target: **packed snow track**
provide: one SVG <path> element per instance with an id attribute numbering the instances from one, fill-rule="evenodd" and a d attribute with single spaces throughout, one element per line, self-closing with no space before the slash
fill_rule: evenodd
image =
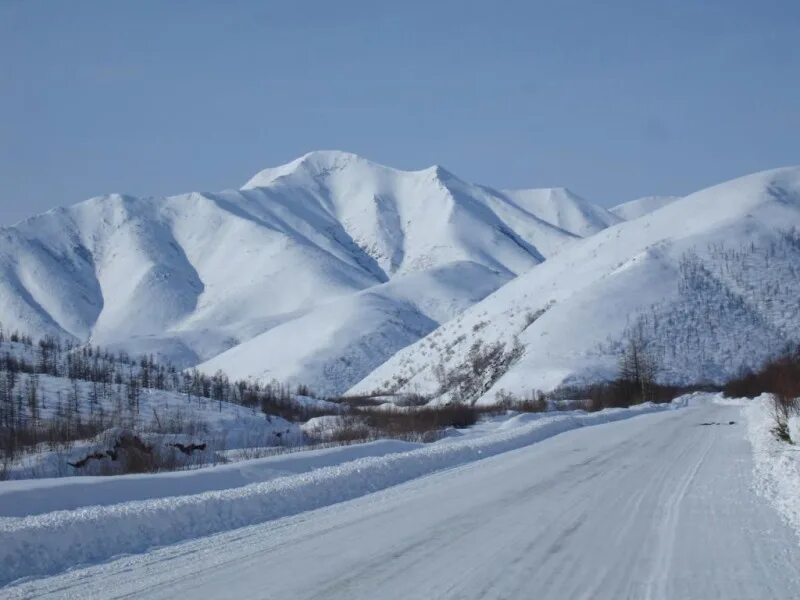
<path id="1" fill-rule="evenodd" d="M 787 599 L 800 597 L 800 544 L 772 507 L 752 491 L 752 459 L 740 408 L 707 402 L 684 409 L 659 412 L 594 427 L 576 429 L 517 450 L 423 477 L 381 492 L 295 516 L 182 543 L 45 578 L 26 581 L 0 590 L 2 597 L 158 598 L 405 599 L 461 598 L 466 599 L 664 598 Z"/>

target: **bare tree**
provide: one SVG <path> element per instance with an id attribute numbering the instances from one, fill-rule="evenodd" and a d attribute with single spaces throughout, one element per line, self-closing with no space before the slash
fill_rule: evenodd
<path id="1" fill-rule="evenodd" d="M 629 405 L 653 400 L 658 370 L 657 361 L 647 346 L 642 325 L 639 325 L 628 331 L 625 342 L 625 347 L 619 363 L 619 373 L 617 383 L 622 400 Z"/>

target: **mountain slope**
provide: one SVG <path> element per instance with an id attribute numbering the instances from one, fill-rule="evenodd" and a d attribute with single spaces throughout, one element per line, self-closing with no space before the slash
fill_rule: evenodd
<path id="1" fill-rule="evenodd" d="M 566 188 L 544 188 L 538 189 L 504 190 L 503 194 L 519 207 L 547 222 L 580 237 L 586 237 L 594 234 L 621 221 L 617 215 L 576 195 Z"/>
<path id="2" fill-rule="evenodd" d="M 282 207 L 264 201 L 263 193 L 226 192 L 219 194 L 191 194 L 162 199 L 141 199 L 119 196 L 96 198 L 67 209 L 52 211 L 5 231 L 0 250 L 0 313 L 6 326 L 94 341 L 106 345 L 120 344 L 137 351 L 159 351 L 188 363 L 232 343 L 229 339 L 254 333 L 296 311 L 313 305 L 319 297 L 333 297 L 368 287 L 383 280 L 379 269 L 369 269 L 367 259 L 343 234 L 336 240 L 337 223 L 321 214 L 317 223 L 309 222 L 314 215 L 282 214 Z"/>
<path id="3" fill-rule="evenodd" d="M 199 369 L 212 375 L 218 368 L 234 378 L 255 377 L 266 382 L 274 378 L 293 384 L 307 384 L 318 394 L 332 395 L 341 394 L 399 350 L 429 333 L 508 281 L 509 277 L 472 262 L 461 262 L 397 277 L 391 281 L 324 304 L 302 316 L 275 327 L 199 365 Z"/>
<path id="4" fill-rule="evenodd" d="M 660 379 L 675 382 L 707 380 L 719 381 L 744 367 L 755 366 L 788 343 L 800 341 L 800 235 L 795 228 L 800 227 L 800 168 L 786 168 L 747 176 L 692 194 L 638 219 L 614 226 L 575 244 L 510 283 L 419 342 L 404 349 L 353 388 L 353 393 L 383 388 L 441 394 L 442 400 L 453 396 L 451 383 L 487 356 L 502 367 L 491 376 L 476 377 L 472 399 L 493 400 L 499 389 L 519 394 L 538 389 L 550 389 L 564 383 L 614 376 L 623 341 L 632 328 L 641 328 L 648 346 L 661 362 Z M 492 343 L 506 344 L 501 351 Z"/>
<path id="5" fill-rule="evenodd" d="M 650 213 L 679 199 L 679 196 L 646 196 L 614 206 L 608 210 L 622 220 L 631 220 Z"/>
<path id="6" fill-rule="evenodd" d="M 398 336 L 344 379 L 338 378 L 337 387 L 351 384 L 390 352 L 413 340 L 509 280 L 579 239 L 576 235 L 547 222 L 496 190 L 467 183 L 438 166 L 418 171 L 398 171 L 340 151 L 313 152 L 282 166 L 260 172 L 240 190 L 149 198 L 113 195 L 94 198 L 70 207 L 57 209 L 0 230 L 0 319 L 5 327 L 40 335 L 50 334 L 138 352 L 154 352 L 186 366 L 205 362 L 255 337 L 261 358 L 253 358 L 247 371 L 236 368 L 240 361 L 225 364 L 240 375 L 264 374 L 281 378 L 306 374 L 313 379 L 372 335 Z M 265 352 L 285 332 L 312 340 L 310 330 L 324 320 L 324 305 L 351 315 L 352 328 L 340 327 L 335 337 L 318 337 L 289 365 L 282 354 Z M 438 302 L 452 308 L 433 315 L 419 308 Z M 359 292 L 402 279 L 368 297 Z M 358 320 L 357 313 L 367 302 L 372 319 Z M 413 303 L 401 288 L 413 290 Z M 418 273 L 428 284 L 413 283 Z M 279 370 L 267 361 L 286 366 Z M 464 279 L 454 283 L 454 272 Z"/>

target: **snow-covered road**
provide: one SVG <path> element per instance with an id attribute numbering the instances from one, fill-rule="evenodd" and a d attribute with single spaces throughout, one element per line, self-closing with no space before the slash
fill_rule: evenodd
<path id="1" fill-rule="evenodd" d="M 708 404 L 651 414 L 622 421 L 570 431 L 530 446 L 418 479 L 375 494 L 284 519 L 211 536 L 0 590 L 0 596 L 17 597 L 350 599 L 519 598 L 582 598 L 759 599 L 800 597 L 800 544 L 772 507 L 752 492 L 752 457 L 739 407 Z"/>

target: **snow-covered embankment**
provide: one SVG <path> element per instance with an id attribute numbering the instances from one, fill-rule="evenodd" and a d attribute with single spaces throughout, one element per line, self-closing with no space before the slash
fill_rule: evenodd
<path id="1" fill-rule="evenodd" d="M 423 444 L 396 440 L 379 440 L 354 445 L 304 451 L 248 460 L 217 466 L 191 470 L 115 476 L 84 476 L 6 481 L 0 484 L 0 517 L 26 517 L 50 512 L 72 510 L 93 506 L 118 504 L 132 501 L 192 495 L 241 487 L 367 457 L 377 457 L 418 448 Z"/>
<path id="2" fill-rule="evenodd" d="M 771 430 L 775 426 L 772 409 L 772 399 L 767 393 L 745 404 L 744 413 L 747 418 L 748 436 L 753 448 L 754 472 L 754 484 L 757 492 L 771 503 L 800 537 L 800 453 L 797 445 L 791 445 L 776 439 Z M 789 422 L 790 434 L 795 444 L 800 443 L 800 418 L 792 417 Z"/>

